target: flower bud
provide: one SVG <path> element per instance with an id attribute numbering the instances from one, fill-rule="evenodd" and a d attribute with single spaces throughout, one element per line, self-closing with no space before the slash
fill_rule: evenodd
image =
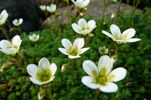
<path id="1" fill-rule="evenodd" d="M 118 61 L 118 56 L 117 55 L 113 55 L 112 57 L 111 55 L 111 61 L 114 63 L 112 64 L 116 63 L 117 59 Z"/>
<path id="2" fill-rule="evenodd" d="M 102 54 L 107 54 L 108 52 L 108 48 L 105 47 L 107 46 L 102 46 L 104 47 L 99 47 L 99 53 Z"/>

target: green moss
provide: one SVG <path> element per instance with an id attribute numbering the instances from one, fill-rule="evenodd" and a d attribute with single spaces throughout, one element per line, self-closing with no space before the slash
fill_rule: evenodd
<path id="1" fill-rule="evenodd" d="M 151 51 L 151 34 L 150 36 L 151 28 L 151 17 L 144 23 L 144 18 L 147 14 L 139 14 L 135 16 L 134 15 L 133 24 L 129 24 L 128 20 L 130 16 L 130 14 L 121 13 L 119 17 L 119 22 L 118 26 L 119 26 L 122 32 L 127 29 L 132 27 L 136 29 L 136 34 L 134 37 L 143 39 L 140 42 L 123 44 L 119 50 L 119 57 L 118 61 L 114 65 L 113 69 L 119 67 L 123 67 L 127 69 L 127 75 L 125 79 L 121 81 L 116 83 L 119 88 L 117 93 L 107 94 L 101 92 L 97 100 L 110 100 L 108 99 L 115 100 L 142 100 L 145 98 L 150 98 L 151 90 L 151 84 L 150 86 L 151 81 L 150 77 L 151 69 L 151 61 L 150 63 L 151 55 L 150 57 Z M 61 37 L 57 36 L 56 30 L 45 29 L 45 30 L 33 32 L 28 35 L 26 34 L 22 34 L 21 37 L 23 41 L 20 48 L 20 54 L 23 58 L 22 63 L 26 66 L 29 64 L 37 64 L 42 57 L 46 57 L 52 63 L 56 63 L 57 67 L 57 71 L 54 79 L 51 83 L 52 93 L 54 96 L 55 100 L 91 100 L 94 98 L 96 91 L 87 87 L 81 83 L 81 78 L 86 75 L 87 75 L 82 68 L 81 64 L 78 72 L 75 71 L 79 62 L 79 58 L 75 60 L 74 70 L 74 88 L 71 88 L 72 75 L 71 74 L 72 66 L 70 65 L 68 66 L 68 70 L 62 73 L 61 70 L 61 66 L 71 61 L 67 56 L 61 53 L 58 49 L 59 47 L 63 47 L 61 43 Z M 6 100 L 4 99 L 13 100 L 36 100 L 38 99 L 37 95 L 39 91 L 39 86 L 34 84 L 29 80 L 30 76 L 22 69 L 17 69 L 21 66 L 17 65 L 13 65 L 3 72 L 0 72 L 0 91 L 1 99 Z M 91 60 L 97 64 L 101 55 L 98 50 L 100 46 L 106 46 L 109 50 L 115 49 L 113 41 L 108 37 L 104 35 L 101 31 L 104 30 L 110 32 L 110 25 L 115 22 L 109 18 L 105 18 L 106 25 L 102 25 L 102 20 L 98 19 L 96 20 L 97 28 L 93 31 L 94 37 L 90 38 L 86 47 L 91 47 L 86 53 L 85 51 L 82 62 L 85 60 Z M 71 27 L 71 23 L 67 23 L 69 24 L 64 24 L 64 30 L 60 33 L 63 37 L 68 39 L 73 42 L 75 38 L 74 32 Z M 1 57 L 0 59 L 0 63 L 1 67 L 6 62 L 14 62 L 16 61 L 1 52 L 0 53 Z M 38 42 L 34 43 L 29 40 L 29 35 L 34 33 L 39 34 L 40 38 Z M 47 91 L 47 95 L 45 96 L 45 100 L 49 100 L 49 92 Z M 128 82 L 133 82 L 130 86 L 126 87 L 125 84 Z M 77 37 L 82 37 L 82 36 L 77 34 Z M 109 53 L 110 57 L 114 54 Z M 56 26 L 53 23 L 52 26 Z M 6 87 L 3 87 L 4 83 Z M 89 20 L 90 18 L 86 19 Z"/>

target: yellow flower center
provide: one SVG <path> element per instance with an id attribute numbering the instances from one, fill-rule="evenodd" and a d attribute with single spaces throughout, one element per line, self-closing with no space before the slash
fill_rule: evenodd
<path id="1" fill-rule="evenodd" d="M 67 53 L 73 56 L 77 56 L 79 54 L 79 50 L 77 46 L 73 47 L 72 45 L 69 49 L 68 47 Z"/>
<path id="2" fill-rule="evenodd" d="M 45 82 L 49 81 L 52 77 L 51 78 L 52 74 L 50 70 L 51 69 L 42 69 L 41 71 L 36 74 L 36 79 L 40 81 L 41 82 Z"/>
<path id="3" fill-rule="evenodd" d="M 38 39 L 36 38 L 38 37 L 33 37 L 34 40 Z"/>
<path id="4" fill-rule="evenodd" d="M 108 82 L 114 78 L 114 75 L 109 76 L 108 77 L 109 73 L 107 73 L 107 69 L 104 67 L 102 67 L 99 72 L 99 75 L 96 75 L 98 74 L 94 71 L 96 70 L 92 70 L 92 73 L 95 80 L 94 83 L 97 84 L 105 86 L 107 82 Z"/>

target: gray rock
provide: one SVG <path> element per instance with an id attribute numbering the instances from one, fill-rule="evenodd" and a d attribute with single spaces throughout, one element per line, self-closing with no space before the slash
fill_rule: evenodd
<path id="1" fill-rule="evenodd" d="M 39 24 L 43 21 L 40 21 L 45 19 L 45 17 L 43 13 L 40 9 L 38 5 L 35 5 L 37 4 L 33 2 L 35 1 L 29 0 L 0 0 L 0 12 L 4 10 L 5 9 L 6 9 L 9 15 L 8 18 L 9 22 L 11 27 L 14 27 L 12 23 L 13 20 L 16 19 L 23 18 L 23 22 L 21 26 L 20 26 L 22 31 L 27 33 L 38 30 L 41 24 Z M 20 33 L 19 32 L 11 33 L 10 34 L 9 29 L 11 28 L 6 25 L 7 30 L 9 38 L 11 38 L 15 35 Z M 6 38 L 5 37 L 1 31 L 0 33 L 0 39 Z"/>

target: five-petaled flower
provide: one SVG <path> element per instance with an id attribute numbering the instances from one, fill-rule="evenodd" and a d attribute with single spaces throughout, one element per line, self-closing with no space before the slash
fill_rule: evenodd
<path id="1" fill-rule="evenodd" d="M 23 22 L 23 19 L 21 18 L 19 19 L 14 19 L 12 23 L 16 26 L 20 26 Z"/>
<path id="2" fill-rule="evenodd" d="M 1 27 L 4 23 L 5 24 L 6 21 L 8 17 L 8 14 L 6 10 L 3 10 L 0 15 L 0 25 Z"/>
<path id="3" fill-rule="evenodd" d="M 50 64 L 47 58 L 43 57 L 45 58 L 43 58 L 39 61 L 38 66 L 34 64 L 29 64 L 27 67 L 27 72 L 31 75 L 30 79 L 34 84 L 41 85 L 51 82 L 55 77 L 54 75 L 57 69 L 57 67 L 55 63 Z"/>
<path id="4" fill-rule="evenodd" d="M 54 4 L 49 5 L 51 6 L 47 6 L 47 11 L 51 13 L 55 13 L 56 11 L 56 5 Z"/>
<path id="5" fill-rule="evenodd" d="M 130 42 L 136 42 L 141 40 L 142 39 L 136 38 L 132 38 L 135 34 L 136 30 L 135 32 L 135 29 L 131 28 L 126 30 L 121 34 L 121 32 L 118 26 L 117 26 L 113 24 L 110 26 L 110 28 L 112 35 L 109 33 L 103 30 L 102 33 L 103 33 L 109 37 L 114 41 L 115 41 L 119 44 Z"/>
<path id="6" fill-rule="evenodd" d="M 117 68 L 112 71 L 111 70 L 113 66 L 113 64 L 110 58 L 108 57 L 110 56 L 105 55 L 101 57 L 98 64 L 98 67 L 96 67 L 96 66 L 92 61 L 88 60 L 84 61 L 83 63 L 83 67 L 84 71 L 90 76 L 84 76 L 82 79 L 82 83 L 88 87 L 92 89 L 98 89 L 99 87 L 100 91 L 107 93 L 109 93 L 116 92 L 118 90 L 118 86 L 114 83 L 112 82 L 117 82 L 125 78 L 126 77 L 126 73 L 127 73 L 126 69 L 125 69 L 121 67 Z"/>
<path id="7" fill-rule="evenodd" d="M 34 35 L 30 35 L 29 38 L 30 40 L 35 42 L 39 40 L 39 35 L 33 34 Z"/>
<path id="8" fill-rule="evenodd" d="M 85 8 L 90 2 L 90 0 L 78 0 L 74 1 L 76 0 L 71 0 L 77 7 L 80 11 L 83 11 Z"/>
<path id="9" fill-rule="evenodd" d="M 74 23 L 72 25 L 73 30 L 78 33 L 84 35 L 90 34 L 92 31 L 96 26 L 96 22 L 93 20 L 88 21 L 88 24 L 84 18 L 81 18 L 78 22 L 78 24 Z"/>
<path id="10" fill-rule="evenodd" d="M 72 46 L 72 43 L 67 39 L 62 39 L 62 46 L 63 44 L 64 48 L 59 48 L 59 51 L 66 55 L 69 55 L 67 56 L 71 59 L 79 58 L 80 57 L 80 53 L 81 54 L 88 50 L 89 48 L 90 47 L 85 48 L 81 48 L 84 46 L 84 39 L 82 38 L 77 38 L 77 40 L 76 38 L 74 42 Z"/>
<path id="11" fill-rule="evenodd" d="M 19 49 L 22 41 L 19 35 L 17 35 L 12 38 L 12 42 L 11 42 L 7 40 L 1 40 L 0 43 L 0 49 L 1 47 L 0 51 L 1 51 L 6 54 L 8 55 L 15 56 L 17 52 L 18 54 L 19 50 Z"/>

